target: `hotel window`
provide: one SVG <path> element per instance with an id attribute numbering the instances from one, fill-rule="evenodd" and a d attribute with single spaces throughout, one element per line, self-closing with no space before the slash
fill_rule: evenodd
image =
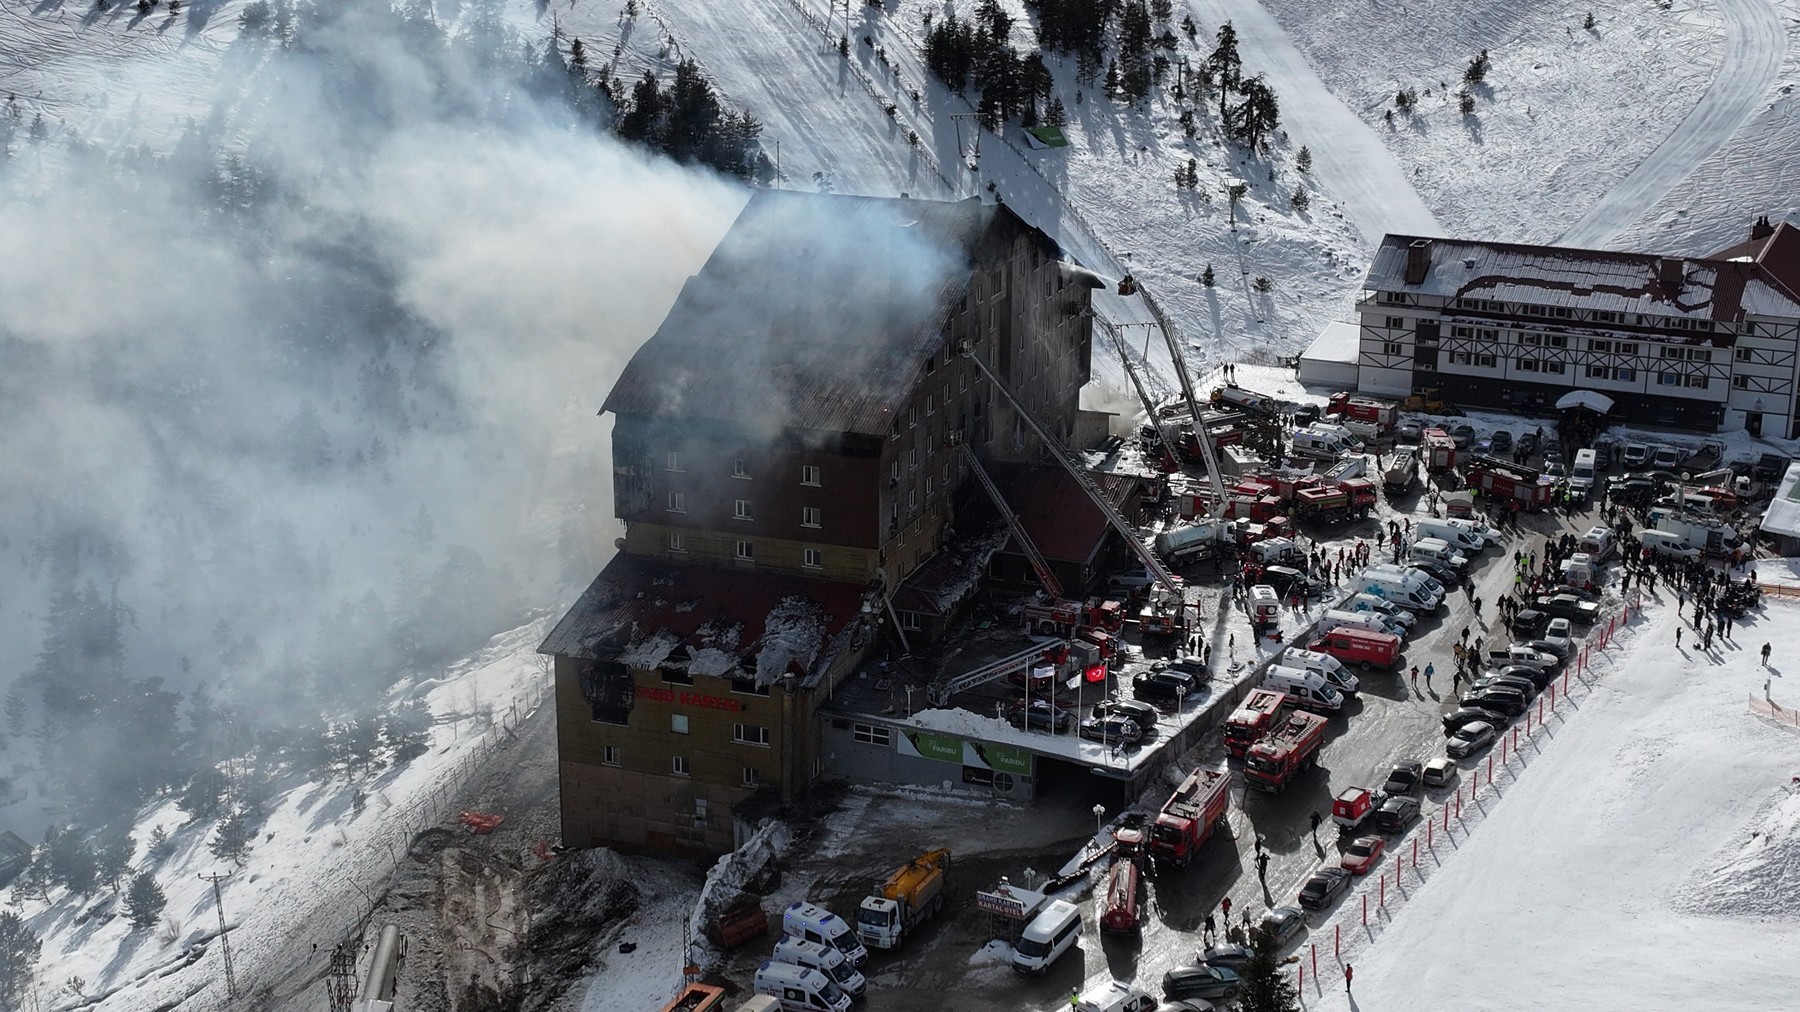
<path id="1" fill-rule="evenodd" d="M 622 747 L 614 745 L 606 745 L 603 750 L 603 762 L 605 765 L 616 766 L 622 765 Z"/>
<path id="2" fill-rule="evenodd" d="M 675 734 L 685 735 L 689 733 L 689 717 L 684 714 L 672 714 L 670 719 L 671 721 L 671 732 Z"/>
<path id="3" fill-rule="evenodd" d="M 860 723 L 856 723 L 852 725 L 854 741 L 860 743 L 884 746 L 890 746 L 892 742 L 892 729 L 885 727 Z"/>
<path id="4" fill-rule="evenodd" d="M 1598 311 L 1593 314 L 1595 322 L 1610 323 L 1616 322 L 1617 314 L 1611 311 Z"/>
<path id="5" fill-rule="evenodd" d="M 756 767 L 748 766 L 742 767 L 742 786 L 756 788 L 760 783 L 760 774 Z"/>
<path id="6" fill-rule="evenodd" d="M 685 534 L 681 532 L 670 532 L 668 536 L 668 550 L 673 553 L 686 553 L 685 540 Z"/>
<path id="7" fill-rule="evenodd" d="M 736 542 L 736 559 L 743 561 L 752 561 L 754 558 L 754 547 L 753 542 L 741 540 Z"/>
<path id="8" fill-rule="evenodd" d="M 1392 356 L 1402 354 L 1402 345 L 1397 342 L 1383 342 L 1383 354 Z"/>
<path id="9" fill-rule="evenodd" d="M 731 692 L 762 696 L 767 696 L 771 693 L 767 686 L 759 684 L 755 678 L 739 678 L 733 677 Z"/>
<path id="10" fill-rule="evenodd" d="M 750 477 L 747 459 L 741 458 L 735 458 L 733 465 L 733 477 L 746 479 Z"/>
<path id="11" fill-rule="evenodd" d="M 928 394 L 926 398 L 925 407 L 925 412 L 928 417 L 935 413 L 935 395 Z"/>
<path id="12" fill-rule="evenodd" d="M 703 797 L 696 797 L 694 800 L 694 812 L 693 817 L 696 824 L 704 824 L 707 819 L 709 811 L 709 802 L 707 798 Z"/>
<path id="13" fill-rule="evenodd" d="M 734 519 L 749 520 L 753 519 L 750 500 L 738 499 L 734 501 Z"/>
<path id="14" fill-rule="evenodd" d="M 677 451 L 667 451 L 665 454 L 665 469 L 671 471 L 682 471 L 681 458 L 681 454 Z"/>
<path id="15" fill-rule="evenodd" d="M 1535 372 L 1539 370 L 1539 363 L 1534 359 L 1521 357 L 1516 360 L 1516 365 L 1519 370 L 1527 372 Z"/>
<path id="16" fill-rule="evenodd" d="M 1519 343 L 1523 345 L 1534 346 L 1539 346 L 1542 342 L 1542 336 L 1535 333 L 1525 333 L 1520 335 L 1519 339 Z"/>
<path id="17" fill-rule="evenodd" d="M 822 568 L 822 551 L 814 548 L 806 548 L 803 552 L 803 565 L 807 568 Z"/>
<path id="18" fill-rule="evenodd" d="M 821 485 L 821 470 L 819 466 L 811 465 L 802 465 L 802 484 L 816 487 Z"/>
<path id="19" fill-rule="evenodd" d="M 770 730 L 766 726 L 742 724 L 733 724 L 733 742 L 738 743 L 765 746 L 770 745 Z"/>
<path id="20" fill-rule="evenodd" d="M 918 504 L 918 492 L 916 488 L 908 490 L 908 510 L 916 509 Z"/>
<path id="21" fill-rule="evenodd" d="M 1611 370 L 1604 366 L 1588 365 L 1585 373 L 1588 378 L 1595 378 L 1604 379 L 1608 378 Z"/>
<path id="22" fill-rule="evenodd" d="M 1590 340 L 1588 346 L 1590 351 L 1597 353 L 1609 353 L 1612 349 L 1610 341 L 1602 340 Z"/>
<path id="23" fill-rule="evenodd" d="M 1734 376 L 1732 380 L 1733 389 L 1742 390 L 1748 389 L 1748 377 L 1744 376 Z"/>
<path id="24" fill-rule="evenodd" d="M 802 514 L 802 525 L 808 527 L 820 527 L 822 522 L 822 510 L 818 507 L 803 507 Z"/>
<path id="25" fill-rule="evenodd" d="M 1476 358 L 1476 365 L 1487 368 L 1492 368 L 1496 366 L 1497 360 L 1495 356 L 1491 355 L 1478 355 Z"/>
<path id="26" fill-rule="evenodd" d="M 917 423 L 917 406 L 909 406 L 908 411 L 908 427 L 915 427 Z"/>
<path id="27" fill-rule="evenodd" d="M 925 486 L 924 493 L 929 498 L 933 493 L 935 479 L 928 474 L 925 480 Z"/>
<path id="28" fill-rule="evenodd" d="M 1635 381 L 1635 370 L 1630 368 L 1619 368 L 1615 370 L 1614 377 L 1615 381 L 1623 381 L 1628 382 Z"/>
<path id="29" fill-rule="evenodd" d="M 1465 326 L 1456 326 L 1451 328 L 1452 336 L 1465 338 L 1473 336 L 1473 332 L 1472 328 Z"/>
<path id="30" fill-rule="evenodd" d="M 671 757 L 671 770 L 672 774 L 677 776 L 686 777 L 690 775 L 689 763 L 686 757 L 677 755 Z"/>
<path id="31" fill-rule="evenodd" d="M 915 469 L 917 465 L 917 447 L 910 447 L 908 451 L 908 461 L 907 466 L 909 471 Z"/>
<path id="32" fill-rule="evenodd" d="M 1542 371 L 1548 373 L 1561 374 L 1565 372 L 1565 364 L 1561 362 L 1547 361 L 1542 364 Z"/>
<path id="33" fill-rule="evenodd" d="M 1683 349 L 1672 347 L 1663 347 L 1660 351 L 1660 357 L 1665 359 L 1678 358 L 1683 357 Z"/>
<path id="34" fill-rule="evenodd" d="M 685 499 L 685 493 L 672 491 L 668 493 L 667 508 L 668 512 L 686 512 Z"/>
<path id="35" fill-rule="evenodd" d="M 1674 386 L 1680 384 L 1680 376 L 1672 372 L 1663 372 L 1658 374 L 1658 384 L 1664 386 Z"/>
<path id="36" fill-rule="evenodd" d="M 1710 362 L 1711 358 L 1711 353 L 1710 349 L 1704 348 L 1695 348 L 1687 350 L 1687 358 L 1691 361 Z"/>
<path id="37" fill-rule="evenodd" d="M 1617 347 L 1617 352 L 1622 355 L 1636 355 L 1638 352 L 1638 345 L 1634 342 L 1621 342 Z"/>
<path id="38" fill-rule="evenodd" d="M 1553 335 L 1545 335 L 1544 342 L 1546 346 L 1556 348 L 1567 348 L 1567 339 L 1565 335 L 1551 334 Z"/>
<path id="39" fill-rule="evenodd" d="M 1397 329 L 1403 327 L 1405 322 L 1404 318 L 1400 317 L 1386 317 L 1386 327 L 1393 329 Z"/>
<path id="40" fill-rule="evenodd" d="M 1709 378 L 1705 375 L 1701 373 L 1690 374 L 1686 378 L 1686 386 L 1696 388 L 1706 388 L 1709 384 Z"/>
<path id="41" fill-rule="evenodd" d="M 1748 362 L 1752 360 L 1752 355 L 1751 350 L 1747 347 L 1739 347 L 1735 349 L 1734 356 L 1735 360 L 1741 362 Z"/>

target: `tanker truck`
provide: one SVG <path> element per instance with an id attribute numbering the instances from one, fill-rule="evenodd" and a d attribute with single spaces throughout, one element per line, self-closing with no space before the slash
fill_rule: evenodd
<path id="1" fill-rule="evenodd" d="M 877 892 L 863 900 L 858 913 L 858 932 L 868 948 L 897 948 L 905 938 L 937 912 L 943 901 L 943 886 L 950 867 L 950 850 L 938 849 L 920 855 L 897 869 L 877 887 Z"/>

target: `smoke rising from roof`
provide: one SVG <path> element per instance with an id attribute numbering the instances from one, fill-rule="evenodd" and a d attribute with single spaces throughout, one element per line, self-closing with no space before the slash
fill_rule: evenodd
<path id="1" fill-rule="evenodd" d="M 157 112 L 140 109 L 138 124 L 74 120 L 30 133 L 19 120 L 0 139 L 15 155 L 0 168 L 0 517 L 0 674 L 24 687 L 35 721 L 43 681 L 79 671 L 79 689 L 105 695 L 121 680 L 159 677 L 181 691 L 202 680 L 262 721 L 302 720 L 373 697 L 411 664 L 451 658 L 534 609 L 552 609 L 587 581 L 610 550 L 607 434 L 593 416 L 602 396 L 745 201 L 741 188 L 642 156 L 602 136 L 559 68 L 544 65 L 544 39 L 519 39 L 483 5 L 411 5 L 405 14 L 358 4 L 296 7 L 286 37 L 248 31 L 221 54 L 207 118 L 189 122 L 168 151 L 139 146 Z M 121 626 L 119 648 L 88 644 L 84 657 L 40 658 L 54 595 L 93 586 Z M 73 740 L 51 759 L 91 760 Z M 154 91 L 148 79 L 119 82 L 122 93 Z"/>

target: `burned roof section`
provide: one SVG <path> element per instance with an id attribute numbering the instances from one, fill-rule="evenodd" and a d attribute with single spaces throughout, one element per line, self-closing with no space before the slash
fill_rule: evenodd
<path id="1" fill-rule="evenodd" d="M 616 555 L 541 643 L 539 653 L 587 659 L 612 659 L 640 669 L 669 669 L 695 675 L 752 679 L 764 686 L 791 672 L 810 686 L 818 680 L 862 620 L 865 587 L 854 584 L 784 577 L 762 572 L 668 565 L 625 554 Z"/>
<path id="2" fill-rule="evenodd" d="M 1455 299 L 1475 299 L 1736 323 L 1748 316 L 1800 317 L 1800 303 L 1783 282 L 1752 260 L 1667 257 L 1651 254 L 1393 235 L 1384 237 L 1363 287 L 1374 290 L 1415 293 Z"/>
<path id="3" fill-rule="evenodd" d="M 886 435 L 925 360 L 943 349 L 943 322 L 965 296 L 972 265 L 999 258 L 1018 234 L 1030 234 L 1055 256 L 1055 244 L 1004 207 L 973 200 L 944 202 L 758 190 L 699 273 L 690 278 L 659 329 L 629 363 L 601 409 L 615 413 L 721 420 L 745 426 Z"/>

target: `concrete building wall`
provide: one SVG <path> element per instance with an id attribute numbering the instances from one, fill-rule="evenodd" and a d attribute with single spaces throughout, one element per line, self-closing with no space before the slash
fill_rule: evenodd
<path id="1" fill-rule="evenodd" d="M 939 788 L 948 783 L 953 791 L 984 797 L 1001 797 L 1017 801 L 1031 801 L 1035 793 L 1034 772 L 1036 760 L 1030 753 L 974 745 L 949 735 L 934 735 L 880 722 L 874 718 L 823 711 L 819 716 L 822 756 L 827 769 L 847 778 Z M 1005 774 L 996 783 L 995 773 Z"/>

